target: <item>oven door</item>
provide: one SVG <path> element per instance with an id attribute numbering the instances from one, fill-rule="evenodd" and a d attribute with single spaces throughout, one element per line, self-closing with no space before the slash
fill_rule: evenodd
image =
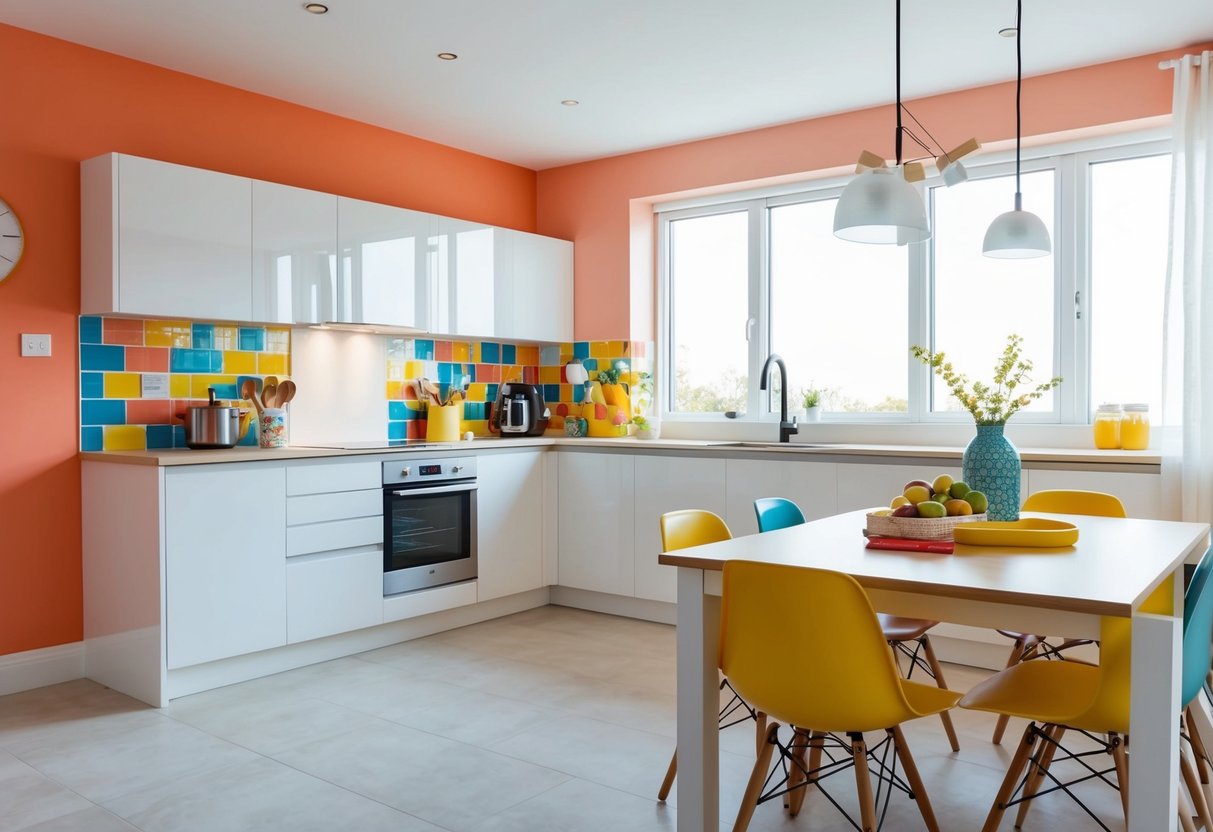
<path id="1" fill-rule="evenodd" d="M 392 485 L 384 488 L 384 595 L 388 595 L 477 578 L 476 509 L 477 484 L 474 480 L 437 485 L 407 488 Z"/>

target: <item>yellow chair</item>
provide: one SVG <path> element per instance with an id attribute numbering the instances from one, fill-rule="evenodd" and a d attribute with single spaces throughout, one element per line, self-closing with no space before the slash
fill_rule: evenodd
<path id="1" fill-rule="evenodd" d="M 1040 512 L 1123 518 L 1127 516 L 1124 506 L 1118 498 L 1107 493 L 1079 490 L 1043 490 L 1030 495 L 1025 502 L 1022 510 Z M 1015 631 L 997 630 L 1001 634 L 1012 639 L 1014 643 L 1006 667 L 1011 667 L 1019 663 L 1042 655 L 1060 657 L 1058 651 L 1089 643 L 1085 640 L 1066 640 L 1059 646 L 1050 645 L 1042 635 L 1020 633 Z M 995 744 L 1000 744 L 1008 722 L 1008 717 L 1001 715 L 996 724 L 992 738 Z"/>
<path id="2" fill-rule="evenodd" d="M 665 513 L 660 519 L 663 550 L 666 552 L 729 539 L 733 536 L 724 520 L 710 511 L 689 509 Z M 758 719 L 757 743 L 760 748 L 765 723 L 734 691 L 734 695 L 720 711 L 720 725 L 722 729 L 745 719 Z M 677 751 L 672 757 L 658 794 L 658 800 L 663 801 L 667 798 L 676 777 L 677 769 Z M 721 683 L 722 690 L 729 684 L 726 678 Z M 734 719 L 740 710 L 743 714 Z"/>
<path id="3" fill-rule="evenodd" d="M 791 812 L 797 814 L 809 785 L 820 785 L 829 774 L 854 769 L 863 829 L 876 829 L 877 810 L 869 772 L 874 769 L 885 787 L 899 789 L 915 799 L 928 830 L 939 830 L 928 797 L 899 725 L 904 721 L 945 711 L 955 705 L 960 694 L 901 678 L 867 595 L 853 578 L 833 571 L 732 560 L 724 565 L 719 665 L 738 694 L 761 714 L 770 715 L 763 746 L 750 778 L 734 827 L 735 832 L 746 830 L 757 804 L 788 794 Z M 763 791 L 777 749 L 785 776 Z M 780 721 L 794 727 L 792 740 L 786 746 L 778 736 Z M 865 743 L 864 731 L 884 731 L 885 737 L 871 748 Z M 905 781 L 896 776 L 897 760 L 904 768 Z M 845 753 L 836 759 L 831 752 L 837 749 Z M 831 760 L 821 766 L 823 753 Z"/>

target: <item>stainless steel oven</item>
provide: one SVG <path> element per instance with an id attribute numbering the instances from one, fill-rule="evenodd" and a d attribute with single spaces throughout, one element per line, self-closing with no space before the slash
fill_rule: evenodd
<path id="1" fill-rule="evenodd" d="M 384 596 L 477 578 L 476 505 L 477 489 L 475 457 L 439 459 L 410 459 L 383 463 L 384 529 Z"/>

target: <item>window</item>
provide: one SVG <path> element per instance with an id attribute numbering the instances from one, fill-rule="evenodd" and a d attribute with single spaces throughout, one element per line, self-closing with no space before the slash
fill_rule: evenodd
<path id="1" fill-rule="evenodd" d="M 861 245 L 840 240 L 831 233 L 834 209 L 845 180 L 819 183 L 798 192 L 746 194 L 745 199 L 659 206 L 662 294 L 663 412 L 694 419 L 729 411 L 769 420 L 778 408 L 777 391 L 759 392 L 760 370 L 769 353 L 781 354 L 789 370 L 789 403 L 799 404 L 801 390 L 821 389 L 825 419 L 841 421 L 961 421 L 969 419 L 944 386 L 908 354 L 912 343 L 943 351 L 970 378 L 987 380 L 1009 333 L 1023 335 L 1035 383 L 1060 374 L 1066 383 L 1026 408 L 1016 420 L 1085 424 L 1100 401 L 1144 401 L 1158 412 L 1170 161 L 1164 141 L 1140 139 L 1094 149 L 1039 150 L 1024 161 L 1021 182 L 1024 206 L 1048 226 L 1055 244 L 1052 256 L 1025 261 L 984 258 L 980 245 L 990 221 L 1013 206 L 1015 176 L 1009 153 L 972 163 L 969 181 L 947 189 L 935 178 L 923 187 L 934 234 L 928 242 L 904 247 Z"/>

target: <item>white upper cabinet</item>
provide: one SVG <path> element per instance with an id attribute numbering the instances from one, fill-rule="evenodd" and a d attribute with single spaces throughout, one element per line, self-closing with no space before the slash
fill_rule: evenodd
<path id="1" fill-rule="evenodd" d="M 82 162 L 82 277 L 81 310 L 86 313 L 119 313 L 233 320 L 252 320 L 251 239 L 251 179 L 120 154 L 109 154 Z"/>
<path id="2" fill-rule="evenodd" d="M 496 254 L 501 245 L 504 231 L 489 225 L 435 215 L 432 242 L 433 253 L 431 278 L 432 294 L 430 331 L 437 334 L 490 337 L 498 334 L 495 319 L 495 300 L 499 295 L 496 285 Z"/>
<path id="3" fill-rule="evenodd" d="M 437 247 L 431 248 L 432 215 L 406 209 L 347 198 L 338 197 L 337 221 L 339 252 L 337 320 L 341 322 L 371 324 L 427 329 L 429 321 L 431 259 Z"/>
<path id="4" fill-rule="evenodd" d="M 261 181 L 252 181 L 252 320 L 279 323 L 320 323 L 337 320 L 337 196 L 330 194 Z"/>
<path id="5" fill-rule="evenodd" d="M 496 276 L 495 287 L 496 337 L 552 341 L 569 341 L 573 339 L 573 246 L 571 242 L 513 230 L 500 230 L 500 239 L 495 249 Z"/>

